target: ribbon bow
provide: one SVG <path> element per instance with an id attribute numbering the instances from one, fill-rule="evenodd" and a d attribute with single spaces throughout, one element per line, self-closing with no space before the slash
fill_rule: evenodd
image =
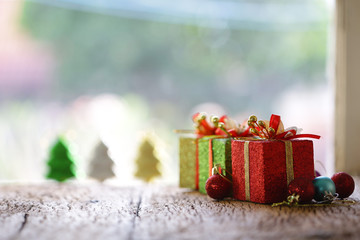
<path id="1" fill-rule="evenodd" d="M 283 124 L 279 115 L 272 114 L 270 120 L 271 121 L 267 121 L 261 120 L 257 121 L 257 116 L 250 116 L 248 122 L 249 127 L 252 134 L 263 139 L 289 140 L 299 138 L 309 138 L 320 139 L 320 135 L 310 134 L 297 134 L 301 130 L 296 127 L 292 127 L 284 130 Z"/>
<path id="2" fill-rule="evenodd" d="M 209 123 L 207 119 L 206 113 L 195 113 L 192 118 L 195 125 L 195 133 L 200 137 L 210 135 L 217 135 L 227 137 L 244 137 L 251 136 L 250 130 L 251 129 L 239 124 L 234 120 L 225 115 L 220 118 L 216 116 L 211 116 Z"/>

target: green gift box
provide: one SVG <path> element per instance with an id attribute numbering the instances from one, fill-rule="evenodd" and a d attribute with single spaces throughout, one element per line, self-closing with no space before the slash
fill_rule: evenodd
<path id="1" fill-rule="evenodd" d="M 179 186 L 183 188 L 197 189 L 196 183 L 197 181 L 197 166 L 196 162 L 198 139 L 194 137 L 180 137 L 179 142 L 179 162 L 180 164 L 179 169 L 180 171 Z"/>
<path id="2" fill-rule="evenodd" d="M 215 135 L 199 138 L 191 137 L 180 137 L 179 147 L 180 159 L 180 187 L 188 188 L 198 190 L 203 193 L 206 193 L 205 186 L 207 180 L 211 175 L 213 166 L 216 164 L 220 164 L 223 170 L 224 175 L 231 180 L 231 139 Z"/>
<path id="3" fill-rule="evenodd" d="M 231 181 L 232 160 L 231 162 L 231 138 L 225 138 L 217 136 L 208 136 L 199 139 L 198 144 L 198 153 L 199 165 L 199 191 L 202 193 L 206 193 L 205 187 L 207 179 L 212 175 L 212 169 L 216 164 L 220 164 L 224 175 Z"/>

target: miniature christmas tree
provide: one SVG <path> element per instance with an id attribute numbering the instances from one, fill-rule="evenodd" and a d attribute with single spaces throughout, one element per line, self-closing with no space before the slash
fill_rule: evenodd
<path id="1" fill-rule="evenodd" d="M 114 172 L 113 172 L 112 168 L 114 164 L 113 160 L 109 157 L 108 153 L 108 149 L 106 145 L 101 141 L 100 141 L 97 146 L 94 152 L 94 155 L 90 163 L 90 167 L 89 176 L 102 182 L 103 181 L 107 179 L 115 176 Z"/>
<path id="2" fill-rule="evenodd" d="M 70 152 L 67 146 L 64 141 L 60 138 L 59 137 L 57 141 L 55 144 L 51 149 L 50 153 L 50 157 L 47 163 L 50 169 L 46 177 L 49 179 L 53 179 L 57 181 L 62 182 L 70 178 L 75 177 L 74 164 L 74 162 Z"/>
<path id="3" fill-rule="evenodd" d="M 150 143 L 149 139 L 145 138 L 140 146 L 139 150 L 138 155 L 135 161 L 136 162 L 137 170 L 135 174 L 136 177 L 141 179 L 146 182 L 150 182 L 152 180 L 156 177 L 161 175 L 160 171 L 158 169 L 159 161 L 154 155 L 154 148 L 152 144 Z"/>

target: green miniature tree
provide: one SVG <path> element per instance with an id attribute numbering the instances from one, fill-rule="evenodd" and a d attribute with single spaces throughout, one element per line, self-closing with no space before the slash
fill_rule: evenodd
<path id="1" fill-rule="evenodd" d="M 159 160 L 155 157 L 154 152 L 154 148 L 152 144 L 150 143 L 149 139 L 145 138 L 140 146 L 138 153 L 138 155 L 135 161 L 137 168 L 137 170 L 135 174 L 135 177 L 139 178 L 146 182 L 150 182 L 151 181 L 156 177 L 160 176 L 161 174 L 159 170 L 158 171 Z"/>
<path id="2" fill-rule="evenodd" d="M 51 148 L 49 160 L 48 159 L 47 164 L 49 167 L 49 171 L 46 177 L 49 179 L 53 179 L 57 181 L 62 182 L 70 178 L 71 178 L 75 177 L 74 164 L 74 162 L 70 152 L 67 146 L 64 141 L 60 138 L 58 138 L 58 139 L 52 148 Z"/>

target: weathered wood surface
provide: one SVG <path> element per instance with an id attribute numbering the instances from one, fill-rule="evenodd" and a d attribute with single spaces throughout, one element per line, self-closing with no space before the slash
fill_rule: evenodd
<path id="1" fill-rule="evenodd" d="M 360 204 L 313 207 L 304 207 L 290 208 L 285 206 L 273 208 L 271 206 L 237 201 L 214 201 L 204 195 L 173 187 L 147 187 L 127 188 L 110 186 L 105 184 L 96 184 L 64 183 L 66 184 L 45 183 L 28 185 L 12 184 L 0 184 L 0 239 L 18 239 L 35 240 L 48 239 L 55 240 L 130 239 L 360 239 Z M 355 190 L 354 198 L 359 199 L 359 190 Z"/>

